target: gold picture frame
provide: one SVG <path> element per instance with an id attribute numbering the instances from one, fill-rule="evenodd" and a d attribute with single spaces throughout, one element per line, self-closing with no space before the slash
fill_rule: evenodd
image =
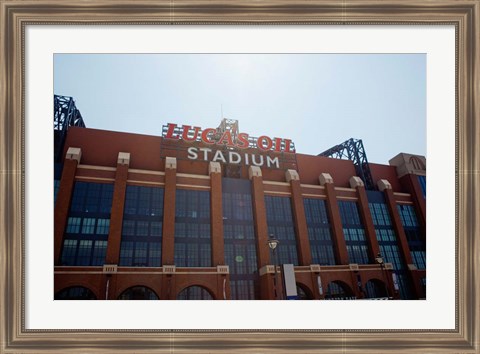
<path id="1" fill-rule="evenodd" d="M 307 352 L 371 353 L 408 352 L 480 353 L 480 265 L 479 242 L 480 168 L 479 151 L 480 123 L 480 0 L 357 0 L 353 1 L 315 0 L 267 0 L 263 1 L 175 0 L 128 0 L 124 1 L 0 0 L 0 69 L 0 300 L 0 353 L 104 352 L 174 353 L 250 352 L 254 353 Z M 390 25 L 394 24 L 413 25 L 454 25 L 456 30 L 456 321 L 454 330 L 172 330 L 30 330 L 25 328 L 25 261 L 24 257 L 25 227 L 24 223 L 25 191 L 24 185 L 25 115 L 25 26 L 48 24 L 200 24 L 204 25 L 227 24 L 279 24 Z"/>

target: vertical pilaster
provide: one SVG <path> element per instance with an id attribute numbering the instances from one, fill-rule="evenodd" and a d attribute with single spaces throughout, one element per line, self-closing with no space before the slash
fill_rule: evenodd
<path id="1" fill-rule="evenodd" d="M 410 277 L 412 281 L 415 294 L 417 298 L 421 297 L 421 290 L 417 281 L 415 281 L 415 276 L 412 275 L 416 268 L 413 262 L 408 243 L 403 227 L 391 185 L 387 180 L 379 180 L 377 183 L 379 190 L 384 192 L 386 202 L 392 219 L 392 223 L 397 236 L 398 241 L 403 258 L 410 272 Z"/>
<path id="2" fill-rule="evenodd" d="M 266 211 L 264 194 L 262 173 L 260 168 L 256 166 L 249 166 L 249 177 L 252 183 L 253 210 L 254 218 L 254 226 L 256 234 L 257 244 L 257 265 L 259 269 L 270 263 L 268 240 L 268 227 L 266 219 Z"/>
<path id="3" fill-rule="evenodd" d="M 351 188 L 355 188 L 357 192 L 360 214 L 366 233 L 368 245 L 369 246 L 368 251 L 369 259 L 371 263 L 375 263 L 375 258 L 379 252 L 380 248 L 376 236 L 375 228 L 372 217 L 370 211 L 367 194 L 363 182 L 359 177 L 355 176 L 350 179 L 350 184 Z"/>
<path id="4" fill-rule="evenodd" d="M 123 215 L 127 182 L 130 157 L 130 153 L 123 152 L 119 152 L 117 162 L 117 166 L 114 185 L 112 204 L 110 222 L 110 226 L 108 238 L 106 259 L 105 264 L 119 264 L 121 239 L 123 220 Z"/>
<path id="5" fill-rule="evenodd" d="M 343 228 L 338 205 L 337 199 L 332 177 L 328 173 L 324 173 L 319 176 L 320 184 L 325 187 L 326 194 L 327 198 L 326 202 L 327 206 L 327 210 L 332 228 L 333 238 L 336 260 L 338 264 L 349 264 L 348 255 L 346 244 L 343 232 Z"/>
<path id="6" fill-rule="evenodd" d="M 74 148 L 70 147 L 67 152 L 64 162 L 63 170 L 54 210 L 54 264 L 59 266 L 61 259 L 60 260 L 64 233 L 67 223 L 69 208 L 71 201 L 77 166 L 80 162 L 81 156 L 81 148 Z"/>
<path id="7" fill-rule="evenodd" d="M 225 264 L 224 249 L 223 224 L 222 193 L 222 186 L 221 167 L 219 162 L 210 162 L 209 166 L 210 184 L 211 189 L 210 200 L 211 235 L 211 246 L 212 266 L 214 267 Z"/>
<path id="8" fill-rule="evenodd" d="M 296 237 L 299 265 L 303 266 L 311 264 L 311 253 L 309 239 L 303 200 L 302 196 L 299 176 L 297 171 L 293 170 L 286 170 L 286 180 L 290 183 L 291 189 L 291 198 L 294 221 Z"/>
<path id="9" fill-rule="evenodd" d="M 169 265 L 174 265 L 174 245 L 175 223 L 175 210 L 176 188 L 176 158 L 170 157 L 166 157 L 165 168 L 165 178 L 164 201 L 163 231 L 162 234 L 162 266 Z"/>
<path id="10" fill-rule="evenodd" d="M 397 237 L 402 254 L 407 265 L 409 265 L 413 263 L 409 248 L 408 243 L 397 207 L 395 199 L 391 185 L 387 180 L 379 180 L 378 183 L 379 190 L 383 191 L 385 198 L 392 220 L 392 224 L 397 235 Z"/>

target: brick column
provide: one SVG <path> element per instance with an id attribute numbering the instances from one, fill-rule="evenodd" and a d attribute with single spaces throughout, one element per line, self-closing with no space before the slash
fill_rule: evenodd
<path id="1" fill-rule="evenodd" d="M 384 192 L 385 199 L 392 219 L 392 224 L 397 235 L 397 237 L 402 254 L 407 265 L 409 265 L 413 263 L 409 248 L 408 243 L 397 207 L 395 199 L 391 185 L 387 180 L 378 180 L 378 186 L 380 191 Z"/>
<path id="2" fill-rule="evenodd" d="M 254 216 L 254 226 L 256 234 L 257 244 L 257 265 L 259 269 L 266 265 L 270 264 L 268 241 L 268 228 L 266 218 L 266 211 L 264 194 L 262 173 L 260 168 L 256 166 L 249 166 L 249 177 L 252 182 L 253 212 Z"/>
<path id="3" fill-rule="evenodd" d="M 69 147 L 65 157 L 63 170 L 54 210 L 54 264 L 59 266 L 61 259 L 61 254 L 63 243 L 64 232 L 67 224 L 68 215 L 75 179 L 76 170 L 81 158 L 81 148 Z"/>
<path id="4" fill-rule="evenodd" d="M 343 228 L 341 219 L 337 200 L 332 178 L 328 173 L 324 173 L 319 176 L 320 184 L 325 187 L 326 194 L 327 198 L 326 202 L 327 206 L 327 210 L 330 221 L 330 225 L 332 226 L 333 240 L 335 252 L 336 260 L 338 264 L 349 264 L 348 255 L 346 244 L 343 232 Z"/>
<path id="5" fill-rule="evenodd" d="M 360 212 L 360 216 L 366 232 L 367 240 L 369 248 L 368 247 L 368 252 L 370 263 L 375 263 L 375 258 L 380 251 L 379 245 L 377 239 L 372 217 L 370 212 L 367 194 L 364 185 L 363 181 L 358 177 L 355 176 L 350 178 L 350 184 L 351 188 L 355 188 L 357 190 L 357 194 Z"/>
<path id="6" fill-rule="evenodd" d="M 298 172 L 294 170 L 286 170 L 286 180 L 290 183 L 291 189 L 291 198 L 293 215 L 294 219 L 299 265 L 311 265 L 311 253 L 309 239 L 303 200 Z"/>
<path id="7" fill-rule="evenodd" d="M 119 152 L 117 161 L 117 165 L 114 186 L 110 222 L 110 226 L 108 238 L 106 258 L 105 264 L 119 264 L 121 238 L 123 222 L 123 216 L 127 181 L 130 158 L 130 153 L 124 152 Z"/>
<path id="8" fill-rule="evenodd" d="M 410 271 L 410 277 L 413 284 L 414 291 L 417 298 L 421 297 L 422 292 L 420 288 L 420 284 L 415 281 L 415 277 L 412 273 L 417 269 L 413 262 L 408 243 L 397 207 L 397 206 L 391 185 L 387 180 L 382 179 L 377 182 L 379 190 L 384 192 L 385 198 L 392 220 L 392 224 L 397 235 L 397 238 L 403 258 L 407 266 Z"/>
<path id="9" fill-rule="evenodd" d="M 162 235 L 162 266 L 169 265 L 174 265 L 174 244 L 175 222 L 175 209 L 176 187 L 176 158 L 170 157 L 166 157 L 165 168 L 165 177 L 164 200 L 163 230 Z"/>
<path id="10" fill-rule="evenodd" d="M 210 184 L 211 188 L 210 201 L 211 237 L 211 248 L 212 266 L 214 267 L 225 264 L 224 249 L 223 220 L 222 197 L 222 186 L 221 167 L 219 162 L 210 162 L 209 166 Z"/>

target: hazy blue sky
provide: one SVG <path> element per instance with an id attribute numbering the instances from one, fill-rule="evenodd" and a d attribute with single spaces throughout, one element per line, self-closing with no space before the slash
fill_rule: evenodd
<path id="1" fill-rule="evenodd" d="M 223 118 L 238 119 L 240 130 L 254 136 L 264 135 L 293 139 L 298 153 L 317 154 L 352 137 L 362 139 L 370 162 L 384 163 L 400 152 L 426 155 L 426 55 L 420 54 L 127 54 L 56 54 L 54 60 L 54 94 L 72 96 L 81 112 L 87 127 L 110 130 L 155 135 L 161 135 L 161 126 L 169 122 L 199 126 L 203 128 L 219 126 L 223 106 Z"/>

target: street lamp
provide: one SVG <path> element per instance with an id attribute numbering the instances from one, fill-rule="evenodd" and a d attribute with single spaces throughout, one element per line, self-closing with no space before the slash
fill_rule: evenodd
<path id="1" fill-rule="evenodd" d="M 270 249 L 271 249 L 273 254 L 274 270 L 274 291 L 275 299 L 278 299 L 277 290 L 277 266 L 275 250 L 279 243 L 279 240 L 276 239 L 273 234 L 269 234 L 268 245 Z"/>
<path id="2" fill-rule="evenodd" d="M 385 290 L 386 292 L 387 298 L 389 298 L 389 293 L 387 284 L 389 283 L 388 278 L 388 274 L 385 275 L 384 259 L 383 258 L 381 254 L 382 253 L 378 253 L 375 259 L 375 260 L 381 267 L 382 273 L 386 279 L 386 283 L 384 283 Z"/>

